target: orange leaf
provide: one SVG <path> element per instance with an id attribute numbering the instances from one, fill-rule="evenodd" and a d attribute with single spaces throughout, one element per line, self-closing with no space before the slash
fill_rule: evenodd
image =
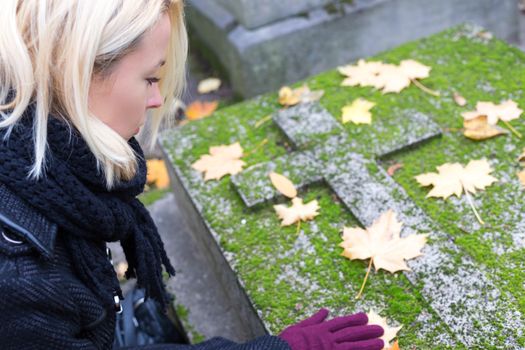
<path id="1" fill-rule="evenodd" d="M 151 159 L 147 161 L 147 183 L 150 184 L 154 183 L 157 188 L 161 189 L 168 188 L 169 184 L 169 178 L 166 166 L 163 160 L 157 159 Z"/>
<path id="2" fill-rule="evenodd" d="M 188 106 L 186 110 L 186 115 L 189 120 L 195 120 L 204 118 L 209 116 L 217 109 L 218 105 L 218 101 L 213 101 L 209 102 L 203 101 L 195 101 Z"/>
<path id="3" fill-rule="evenodd" d="M 400 350 L 398 343 L 398 341 L 396 340 L 393 345 L 388 349 L 390 350 Z"/>

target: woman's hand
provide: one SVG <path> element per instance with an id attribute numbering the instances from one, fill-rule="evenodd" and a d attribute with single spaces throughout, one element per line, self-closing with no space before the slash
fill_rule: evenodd
<path id="1" fill-rule="evenodd" d="M 337 317 L 328 321 L 324 321 L 330 312 L 326 309 L 322 309 L 309 318 L 287 328 L 278 336 L 287 342 L 292 350 L 381 350 L 384 346 L 384 341 L 378 338 L 384 334 L 383 328 L 377 325 L 365 325 L 369 322 L 366 313 L 359 313 L 352 315 L 341 317 Z"/>

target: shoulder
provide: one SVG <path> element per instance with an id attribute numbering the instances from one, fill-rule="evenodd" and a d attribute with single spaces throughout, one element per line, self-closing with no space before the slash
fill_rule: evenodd
<path id="1" fill-rule="evenodd" d="M 0 182 L 0 252 L 8 256 L 14 256 L 26 254 L 30 252 L 35 252 L 47 259 L 51 259 L 54 252 L 57 233 L 57 225 L 52 222 L 18 196 L 4 184 Z"/>

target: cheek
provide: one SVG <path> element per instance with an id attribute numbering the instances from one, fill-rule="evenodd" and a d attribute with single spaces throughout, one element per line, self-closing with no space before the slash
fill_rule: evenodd
<path id="1" fill-rule="evenodd" d="M 118 111 L 118 118 L 124 123 L 134 126 L 143 119 L 146 111 L 147 91 L 147 83 L 143 81 L 126 84 L 121 84 L 114 92 L 114 103 L 116 111 Z"/>

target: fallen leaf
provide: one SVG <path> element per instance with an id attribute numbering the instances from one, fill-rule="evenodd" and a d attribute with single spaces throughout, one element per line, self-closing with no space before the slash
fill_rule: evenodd
<path id="1" fill-rule="evenodd" d="M 280 174 L 273 172 L 268 175 L 269 176 L 274 187 L 281 193 L 287 197 L 292 199 L 296 197 L 297 195 L 297 191 L 295 187 L 291 181 L 286 177 Z"/>
<path id="2" fill-rule="evenodd" d="M 279 91 L 278 96 L 279 94 L 278 100 L 281 105 L 286 106 L 292 106 L 298 104 L 300 101 L 300 95 L 289 87 L 287 86 L 283 86 Z"/>
<path id="3" fill-rule="evenodd" d="M 349 228 L 344 228 L 342 237 L 343 241 L 339 246 L 345 249 L 341 255 L 351 260 L 358 259 L 362 260 L 370 258 L 376 270 L 383 269 L 393 273 L 401 270 L 410 271 L 405 261 L 416 257 L 422 255 L 421 250 L 425 244 L 427 235 L 418 235 L 414 234 L 403 238 L 400 237 L 402 223 L 397 221 L 396 215 L 391 209 L 379 216 L 370 227 L 363 229 L 359 227 Z"/>
<path id="4" fill-rule="evenodd" d="M 280 226 L 287 226 L 296 223 L 296 222 L 312 220 L 316 216 L 318 215 L 319 206 L 317 200 L 313 200 L 306 204 L 303 204 L 303 200 L 298 197 L 292 199 L 292 207 L 287 207 L 284 205 L 274 205 L 274 208 L 278 216 L 282 221 Z"/>
<path id="5" fill-rule="evenodd" d="M 471 139 L 476 140 L 483 140 L 491 138 L 500 135 L 509 133 L 504 129 L 497 126 L 489 124 L 486 115 L 482 115 L 472 119 L 464 119 L 464 136 Z"/>
<path id="6" fill-rule="evenodd" d="M 199 160 L 198 160 L 192 164 L 192 168 L 205 173 L 204 179 L 205 181 L 213 179 L 219 180 L 219 179 L 228 174 L 233 175 L 240 172 L 245 164 L 245 162 L 239 159 L 243 156 L 243 150 L 238 142 L 230 145 L 223 145 L 210 147 L 209 151 L 210 155 L 202 155 Z"/>
<path id="7" fill-rule="evenodd" d="M 303 92 L 301 96 L 301 103 L 305 103 L 318 101 L 324 94 L 324 90 L 318 90 L 312 91 L 308 89 L 308 90 Z"/>
<path id="8" fill-rule="evenodd" d="M 147 161 L 147 184 L 155 184 L 156 187 L 160 189 L 169 188 L 169 178 L 167 169 L 164 161 L 159 159 L 151 159 Z"/>
<path id="9" fill-rule="evenodd" d="M 349 65 L 338 67 L 338 71 L 346 77 L 341 84 L 343 86 L 371 86 L 382 91 L 384 93 L 395 92 L 399 92 L 409 86 L 413 82 L 424 91 L 437 96 L 440 94 L 423 87 L 416 79 L 420 79 L 427 78 L 431 70 L 431 67 L 426 66 L 415 60 L 404 60 L 398 65 L 390 64 L 386 64 L 382 62 L 367 62 L 360 59 L 356 65 Z"/>
<path id="10" fill-rule="evenodd" d="M 519 163 L 520 162 L 524 162 L 525 160 L 525 147 L 522 151 L 522 152 L 518 158 Z"/>
<path id="11" fill-rule="evenodd" d="M 303 86 L 293 89 L 287 86 L 282 87 L 279 91 L 278 96 L 279 94 L 278 100 L 280 104 L 287 107 L 295 105 L 300 103 L 304 103 L 313 102 L 319 100 L 324 94 L 324 90 L 317 90 L 313 91 L 309 89 L 308 85 L 303 85 Z"/>
<path id="12" fill-rule="evenodd" d="M 380 337 L 384 342 L 384 349 L 395 349 L 394 346 L 397 346 L 398 350 L 397 340 L 391 348 L 390 345 L 390 341 L 394 339 L 397 335 L 402 326 L 396 327 L 390 327 L 387 322 L 387 319 L 382 317 L 372 310 L 367 313 L 368 321 L 367 325 L 379 325 L 384 329 L 384 333 L 382 337 Z"/>
<path id="13" fill-rule="evenodd" d="M 215 91 L 215 90 L 219 89 L 219 88 L 221 84 L 221 80 L 217 78 L 208 78 L 199 82 L 198 87 L 197 89 L 200 94 L 204 94 Z"/>
<path id="14" fill-rule="evenodd" d="M 338 71 L 343 75 L 348 77 L 342 81 L 341 86 L 377 86 L 378 77 L 377 76 L 379 73 L 383 64 L 382 62 L 373 62 L 375 61 L 367 62 L 361 58 L 356 65 L 349 65 L 338 67 Z"/>
<path id="15" fill-rule="evenodd" d="M 465 120 L 473 119 L 483 115 L 487 116 L 487 122 L 492 125 L 497 124 L 498 120 L 506 121 L 507 122 L 519 118 L 523 111 L 523 110 L 518 107 L 517 103 L 511 100 L 508 100 L 498 105 L 491 102 L 485 102 L 481 101 L 476 104 L 476 110 L 461 113 Z"/>
<path id="16" fill-rule="evenodd" d="M 455 92 L 453 95 L 454 101 L 455 101 L 457 105 L 461 106 L 465 106 L 467 104 L 467 100 L 462 96 L 459 94 Z"/>
<path id="17" fill-rule="evenodd" d="M 396 340 L 388 350 L 400 350 L 398 342 L 398 340 Z"/>
<path id="18" fill-rule="evenodd" d="M 483 225 L 484 223 L 479 215 L 469 194 L 470 193 L 476 193 L 476 189 L 482 190 L 499 180 L 489 174 L 493 171 L 485 158 L 480 160 L 471 160 L 465 168 L 460 163 L 446 163 L 437 167 L 438 173 L 427 173 L 419 175 L 415 177 L 421 186 L 428 186 L 432 185 L 433 189 L 427 194 L 427 197 L 440 197 L 446 199 L 453 194 L 459 197 L 464 192 L 471 207 L 478 221 Z"/>
<path id="19" fill-rule="evenodd" d="M 437 167 L 438 173 L 427 173 L 419 175 L 415 177 L 421 186 L 428 186 L 432 185 L 433 189 L 428 193 L 426 197 L 440 197 L 445 199 L 454 194 L 459 198 L 463 192 L 476 193 L 476 189 L 482 190 L 498 180 L 489 174 L 493 171 L 485 158 L 480 160 L 471 160 L 465 168 L 460 163 L 446 163 Z"/>
<path id="20" fill-rule="evenodd" d="M 128 269 L 128 263 L 124 261 L 123 262 L 119 262 L 115 267 L 115 271 L 118 279 L 119 281 L 123 281 L 125 278 L 125 273 Z"/>
<path id="21" fill-rule="evenodd" d="M 364 289 L 367 280 L 373 263 L 376 270 L 383 269 L 393 273 L 400 270 L 410 270 L 404 261 L 422 255 L 420 251 L 425 244 L 427 235 L 411 235 L 400 239 L 400 234 L 402 223 L 397 221 L 396 215 L 391 209 L 379 216 L 370 227 L 363 229 L 358 227 L 350 228 L 344 227 L 341 245 L 344 250 L 341 254 L 351 260 L 357 259 L 361 260 L 370 259 L 366 274 L 356 299 L 360 298 Z"/>
<path id="22" fill-rule="evenodd" d="M 210 116 L 217 109 L 218 105 L 218 101 L 213 101 L 209 102 L 203 101 L 195 101 L 188 106 L 186 110 L 186 115 L 188 120 L 195 120 L 204 118 Z"/>
<path id="23" fill-rule="evenodd" d="M 518 173 L 517 174 L 518 177 L 523 187 L 524 186 L 525 188 L 525 170 L 523 170 Z"/>
<path id="24" fill-rule="evenodd" d="M 403 164 L 399 163 L 396 163 L 392 165 L 387 169 L 387 173 L 389 176 L 393 176 L 395 173 L 397 171 L 403 167 Z"/>
<path id="25" fill-rule="evenodd" d="M 353 103 L 342 108 L 342 122 L 343 124 L 347 123 L 351 121 L 356 124 L 371 124 L 372 120 L 372 115 L 370 111 L 376 104 L 361 98 L 359 98 L 351 102 Z"/>

